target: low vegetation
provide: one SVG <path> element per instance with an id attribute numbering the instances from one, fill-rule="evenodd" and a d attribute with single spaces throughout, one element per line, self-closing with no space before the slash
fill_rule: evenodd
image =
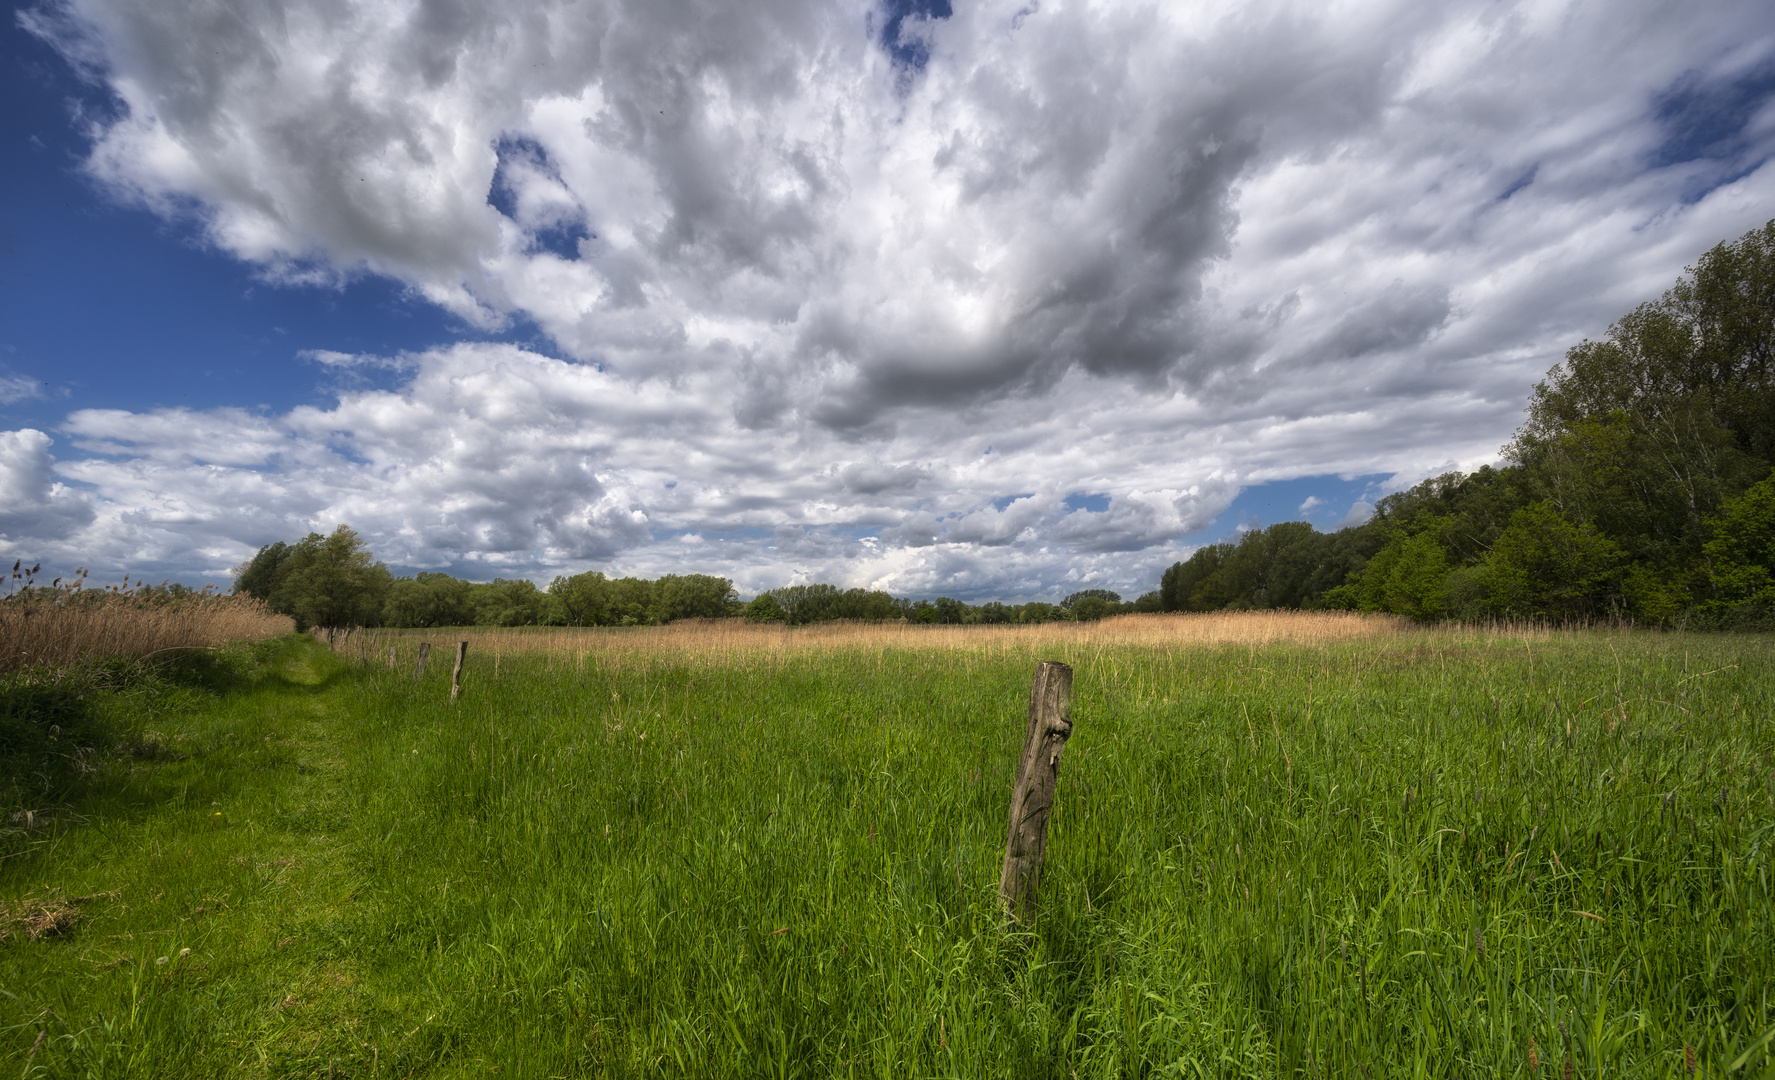
<path id="1" fill-rule="evenodd" d="M 248 596 L 221 594 L 208 587 L 197 591 L 177 585 L 143 588 L 140 583 L 86 589 L 84 572 L 65 584 L 60 578 L 47 587 L 35 585 L 32 572 L 14 566 L 13 577 L 22 584 L 0 601 L 0 673 L 31 667 L 59 668 L 89 660 L 145 656 L 170 650 L 208 648 L 227 642 L 263 640 L 290 633 L 295 626 L 289 617 L 270 611 L 264 603 Z"/>
<path id="2" fill-rule="evenodd" d="M 84 576 L 37 586 L 34 569 L 13 569 L 13 589 L 0 602 L 0 815 L 0 835 L 22 821 L 27 831 L 36 827 L 38 805 L 54 806 L 109 756 L 133 746 L 138 751 L 142 717 L 158 707 L 181 708 L 191 704 L 192 695 L 218 690 L 216 656 L 291 633 L 292 621 L 253 599 L 173 586 L 85 588 Z M 12 917 L 0 911 L 0 936 L 7 934 Z M 22 915 L 26 929 L 39 924 Z"/>
<path id="3" fill-rule="evenodd" d="M 690 666 L 727 665 L 833 652 L 884 651 L 999 654 L 1064 651 L 1075 648 L 1176 648 L 1207 645 L 1325 644 L 1385 637 L 1398 633 L 1405 619 L 1340 612 L 1228 612 L 1183 617 L 1129 615 L 1086 624 L 1061 621 L 1029 625 L 972 626 L 894 622 L 826 622 L 795 628 L 740 619 L 680 622 L 665 626 L 625 628 L 453 628 L 442 634 L 411 630 L 370 630 L 334 638 L 337 651 L 364 664 L 385 663 L 405 671 L 414 664 L 419 643 L 427 638 L 467 642 L 476 658 L 540 657 L 548 669 L 571 664 L 583 669 L 657 665 L 668 657 Z M 1473 629 L 1471 633 L 1495 633 L 1490 627 Z M 1511 627 L 1513 633 L 1547 632 Z"/>
<path id="4" fill-rule="evenodd" d="M 1432 629 L 1344 614 L 1227 613 L 997 629 L 689 623 L 641 630 L 479 631 L 454 705 L 446 663 L 413 680 L 414 635 L 276 641 L 234 653 L 233 684 L 144 719 L 143 752 L 96 761 L 79 788 L 20 808 L 0 866 L 0 1056 L 25 1075 L 149 1076 L 1376 1076 L 1763 1076 L 1773 1067 L 1775 916 L 1769 850 L 1775 837 L 1775 688 L 1756 637 L 1511 627 Z M 995 905 L 1005 808 L 1034 661 L 1050 657 L 1075 666 L 1074 735 L 1060 780 L 1040 915 L 1028 931 L 1006 932 Z"/>

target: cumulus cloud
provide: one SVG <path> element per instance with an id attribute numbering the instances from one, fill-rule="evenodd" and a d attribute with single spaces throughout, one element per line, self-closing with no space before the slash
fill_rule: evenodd
<path id="1" fill-rule="evenodd" d="M 94 519 L 94 512 L 84 497 L 53 479 L 53 461 L 49 453 L 52 440 L 45 433 L 32 429 L 0 432 L 0 537 L 10 541 L 31 538 L 54 542 L 66 540 Z"/>
<path id="2" fill-rule="evenodd" d="M 220 9 L 197 1 L 63 0 L 29 10 L 23 21 L 117 95 L 117 116 L 93 125 L 89 172 L 120 197 L 199 224 L 211 244 L 278 280 L 336 282 L 359 273 L 386 274 L 477 325 L 532 319 L 566 359 L 483 345 L 407 357 L 395 390 L 344 389 L 336 407 L 279 413 L 74 413 L 67 432 L 89 457 L 59 467 L 102 494 L 100 523 L 171 559 L 179 528 L 216 553 L 340 517 L 380 538 L 379 553 L 405 565 L 539 574 L 593 560 L 669 570 L 686 558 L 762 586 L 806 574 L 906 589 L 1021 591 L 1140 580 L 1251 482 L 1322 473 L 1410 472 L 1432 462 L 1479 463 L 1510 434 L 1530 383 L 1576 339 L 1665 287 L 1698 251 L 1761 222 L 1775 200 L 1768 76 L 1775 67 L 1775 18 L 1754 1 L 1714 4 L 1704 19 L 1666 4 L 1459 3 L 959 4 L 948 18 L 912 18 L 864 0 L 522 2 L 502 5 L 339 3 Z M 310 358 L 337 373 L 370 361 L 324 350 Z M 1105 492 L 1102 509 L 1067 507 L 1073 491 Z"/>
<path id="3" fill-rule="evenodd" d="M 25 553 L 127 567 L 138 573 L 222 576 L 264 543 L 348 523 L 368 537 L 380 557 L 402 569 L 443 569 L 474 576 L 547 576 L 597 566 L 624 573 L 711 572 L 733 576 L 748 592 L 792 581 L 822 580 L 916 594 L 1045 595 L 1065 583 L 1135 589 L 1187 550 L 1179 542 L 1227 507 L 1239 486 L 1226 474 L 1181 487 L 1175 459 L 1261 461 L 1266 455 L 1325 454 L 1312 426 L 1277 427 L 1266 417 L 1201 433 L 1180 416 L 1129 417 L 1142 398 L 1137 387 L 1084 408 L 1077 401 L 1090 376 L 1070 374 L 1056 395 L 1036 401 L 1004 400 L 960 416 L 935 410 L 907 419 L 873 459 L 842 461 L 854 448 L 843 434 L 816 427 L 749 428 L 732 414 L 730 382 L 719 372 L 642 379 L 504 344 L 464 344 L 398 358 L 399 381 L 391 389 L 345 388 L 330 407 L 302 406 L 278 413 L 235 409 L 77 410 L 63 426 L 70 453 L 53 462 L 48 435 L 33 431 L 4 433 L 10 490 L 17 490 L 6 538 Z M 1096 499 L 1068 499 L 1063 493 L 1125 477 L 1131 489 Z M 988 454 L 977 429 L 999 432 Z"/>
<path id="4" fill-rule="evenodd" d="M 839 474 L 846 490 L 856 495 L 874 495 L 882 492 L 912 490 L 931 476 L 930 468 L 914 463 L 891 465 L 876 461 L 852 462 L 842 468 Z"/>

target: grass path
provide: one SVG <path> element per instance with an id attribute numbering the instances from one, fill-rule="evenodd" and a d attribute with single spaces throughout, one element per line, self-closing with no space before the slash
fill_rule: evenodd
<path id="1" fill-rule="evenodd" d="M 32 1059 L 24 1074 L 57 1075 L 59 1061 L 96 1075 L 194 1075 L 227 1071 L 219 1054 L 274 1075 L 356 1058 L 364 1015 L 364 978 L 351 943 L 364 918 L 355 895 L 363 879 L 352 853 L 363 843 L 349 815 L 350 746 L 341 740 L 347 705 L 334 685 L 343 667 L 320 650 L 299 645 L 276 656 L 254 687 L 185 711 L 167 708 L 144 725 L 132 751 L 107 767 L 72 810 L 59 815 L 10 860 L 0 886 L 10 918 L 0 956 L 7 1051 Z M 58 914 L 73 921 L 63 932 L 33 938 L 29 919 Z"/>

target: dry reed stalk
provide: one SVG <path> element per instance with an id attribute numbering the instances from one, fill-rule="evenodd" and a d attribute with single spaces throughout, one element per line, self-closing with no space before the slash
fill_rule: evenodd
<path id="1" fill-rule="evenodd" d="M 1068 649 L 1155 648 L 1321 644 L 1422 632 L 1400 617 L 1339 612 L 1262 611 L 1167 615 L 1145 614 L 1119 616 L 1092 623 L 1057 622 L 1027 625 L 923 625 L 900 622 L 874 623 L 838 622 L 792 627 L 734 619 L 712 620 L 686 619 L 663 626 L 620 628 L 468 628 L 450 631 L 478 652 L 543 655 L 584 666 L 587 661 L 608 668 L 670 663 L 724 666 L 737 662 L 771 662 L 809 653 L 911 651 L 975 653 L 984 657 Z M 393 638 L 436 634 L 437 630 L 379 631 Z"/>
<path id="2" fill-rule="evenodd" d="M 111 656 L 138 657 L 180 648 L 207 648 L 233 641 L 255 641 L 293 632 L 294 626 L 289 617 L 270 613 L 261 602 L 247 597 L 201 593 L 173 598 L 109 591 L 97 594 L 63 590 L 49 595 L 35 594 L 0 602 L 0 672 L 35 666 L 61 667 L 87 659 Z"/>
<path id="3" fill-rule="evenodd" d="M 0 943 L 20 932 L 34 941 L 70 932 L 80 920 L 82 914 L 76 906 L 58 898 L 49 897 L 39 901 L 23 902 L 15 907 L 0 904 Z"/>

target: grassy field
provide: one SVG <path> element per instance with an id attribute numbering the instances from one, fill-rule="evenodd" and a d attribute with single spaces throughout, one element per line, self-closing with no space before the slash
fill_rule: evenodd
<path id="1" fill-rule="evenodd" d="M 457 703 L 441 653 L 416 685 L 409 637 L 388 671 L 388 638 L 345 642 L 336 656 L 301 638 L 230 653 L 232 690 L 139 702 L 132 753 L 98 763 L 75 787 L 20 804 L 0 853 L 0 1066 L 23 1076 L 923 1076 L 1680 1077 L 1775 1073 L 1775 913 L 1770 880 L 1775 831 L 1775 684 L 1768 638 L 1608 632 L 1421 630 L 1385 623 L 1259 616 L 993 631 L 764 631 L 724 627 L 476 639 Z M 1007 934 L 994 906 L 1006 806 L 1036 660 L 1073 663 L 1075 732 L 1060 777 L 1039 921 Z"/>

